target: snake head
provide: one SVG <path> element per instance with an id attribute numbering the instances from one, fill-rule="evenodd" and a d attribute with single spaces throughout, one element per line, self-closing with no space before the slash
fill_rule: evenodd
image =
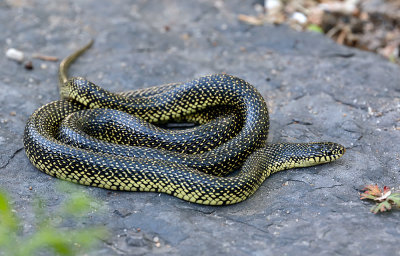
<path id="1" fill-rule="evenodd" d="M 66 86 L 67 81 L 66 83 L 60 84 L 59 89 L 60 99 L 62 100 L 66 100 L 70 99 L 70 90 L 67 84 Z"/>
<path id="2" fill-rule="evenodd" d="M 321 142 L 317 143 L 300 144 L 307 148 L 306 149 L 304 155 L 302 159 L 302 166 L 311 166 L 331 162 L 341 157 L 345 152 L 345 147 L 337 143 L 329 142 Z"/>
<path id="3" fill-rule="evenodd" d="M 261 163 L 262 168 L 268 170 L 269 174 L 288 169 L 302 167 L 307 167 L 330 162 L 334 161 L 341 157 L 345 152 L 345 148 L 340 144 L 329 142 L 320 142 L 316 143 L 289 143 L 267 144 L 265 148 L 259 151 L 262 160 Z"/>
<path id="4" fill-rule="evenodd" d="M 59 84 L 59 87 L 60 99 L 65 100 L 69 100 L 74 98 L 74 91 L 76 91 L 76 81 L 83 80 L 85 79 L 81 78 L 77 77 L 78 78 L 71 78 L 69 79 L 65 82 Z"/>
<path id="5" fill-rule="evenodd" d="M 66 82 L 60 85 L 60 98 L 64 100 L 72 100 L 80 103 L 91 108 L 97 108 L 101 107 L 101 101 L 105 99 L 110 93 L 94 84 L 86 79 L 81 77 L 75 77 L 70 79 Z"/>

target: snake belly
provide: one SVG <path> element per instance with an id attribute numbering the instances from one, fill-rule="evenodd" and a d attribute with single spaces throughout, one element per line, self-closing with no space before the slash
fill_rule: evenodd
<path id="1" fill-rule="evenodd" d="M 221 205 L 238 203 L 252 195 L 269 175 L 278 171 L 298 167 L 303 167 L 334 161 L 345 153 L 344 147 L 338 144 L 329 142 L 296 144 L 290 143 L 266 144 L 269 122 L 267 105 L 258 91 L 252 85 L 241 79 L 224 73 L 202 77 L 183 83 L 177 83 L 125 93 L 112 93 L 83 78 L 73 78 L 62 84 L 60 92 L 62 99 L 46 104 L 34 112 L 29 119 L 25 128 L 24 143 L 26 154 L 35 167 L 51 176 L 81 184 L 115 190 L 161 192 L 198 204 Z M 197 122 L 198 126 L 186 129 L 172 130 L 159 127 L 159 123 L 176 122 L 182 121 Z"/>

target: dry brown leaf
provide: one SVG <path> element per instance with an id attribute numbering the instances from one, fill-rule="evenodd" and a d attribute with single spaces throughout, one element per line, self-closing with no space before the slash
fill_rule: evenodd
<path id="1" fill-rule="evenodd" d="M 263 18 L 259 17 L 252 16 L 241 14 L 238 15 L 238 20 L 248 24 L 250 25 L 259 26 L 264 24 L 265 20 Z"/>

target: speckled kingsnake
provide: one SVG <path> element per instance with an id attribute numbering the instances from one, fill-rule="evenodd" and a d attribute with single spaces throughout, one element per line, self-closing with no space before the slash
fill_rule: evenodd
<path id="1" fill-rule="evenodd" d="M 167 193 L 191 202 L 214 205 L 233 204 L 244 200 L 254 193 L 265 179 L 272 173 L 289 168 L 309 166 L 332 161 L 344 154 L 344 147 L 335 143 L 281 144 L 266 144 L 269 125 L 268 113 L 266 103 L 254 87 L 239 78 L 222 74 L 206 76 L 184 83 L 169 84 L 120 94 L 111 93 L 82 78 L 67 79 L 66 73 L 69 65 L 92 44 L 91 43 L 64 60 L 60 65 L 60 91 L 62 100 L 51 102 L 35 111 L 29 119 L 25 128 L 24 143 L 27 156 L 38 169 L 52 176 L 82 184 L 116 190 L 143 191 L 150 191 Z M 156 125 L 171 122 L 192 122 L 200 125 L 191 128 L 170 130 Z M 238 172 L 233 175 L 227 175 L 239 167 Z"/>

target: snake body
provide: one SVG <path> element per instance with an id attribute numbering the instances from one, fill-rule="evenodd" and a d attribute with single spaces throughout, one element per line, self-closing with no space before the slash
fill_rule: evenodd
<path id="1" fill-rule="evenodd" d="M 61 61 L 59 75 L 61 100 L 48 103 L 34 112 L 29 119 L 25 128 L 24 143 L 26 154 L 35 167 L 52 176 L 81 184 L 115 190 L 160 192 L 170 194 L 184 200 L 200 204 L 220 205 L 238 203 L 252 195 L 269 175 L 278 171 L 298 167 L 303 167 L 334 161 L 344 154 L 345 148 L 339 144 L 328 142 L 295 144 L 289 143 L 267 144 L 269 122 L 267 105 L 258 91 L 246 81 L 230 75 L 220 74 L 201 77 L 187 82 L 170 84 L 124 93 L 112 93 L 83 78 L 67 79 L 67 70 L 70 64 L 89 47 L 91 43 Z M 167 122 L 190 122 L 198 125 L 190 128 L 173 130 L 159 126 Z"/>

